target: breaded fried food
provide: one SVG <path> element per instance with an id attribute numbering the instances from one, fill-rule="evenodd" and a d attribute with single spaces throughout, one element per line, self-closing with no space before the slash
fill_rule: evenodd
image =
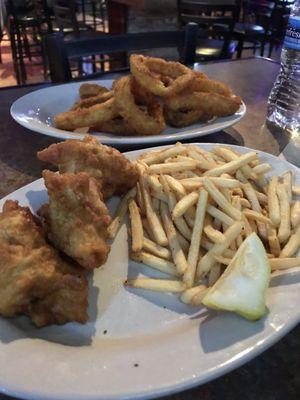
<path id="1" fill-rule="evenodd" d="M 100 95 L 109 91 L 106 87 L 93 83 L 83 83 L 82 85 L 81 83 L 79 90 L 79 94 L 81 99 L 85 99 L 91 97 Z"/>
<path id="2" fill-rule="evenodd" d="M 78 128 L 87 127 L 93 126 L 111 120 L 109 119 L 115 118 L 118 114 L 117 110 L 115 106 L 115 101 L 113 97 L 111 97 L 106 100 L 99 102 L 87 108 L 78 108 L 68 111 L 57 114 L 54 119 L 55 125 L 57 128 L 69 131 L 73 131 Z"/>
<path id="3" fill-rule="evenodd" d="M 43 232 L 28 207 L 20 207 L 16 201 L 7 200 L 0 215 L 0 314 L 6 317 L 11 317 L 22 314 L 30 317 L 36 326 L 40 327 L 51 324 L 63 324 L 70 321 L 85 323 L 88 318 L 87 310 L 88 302 L 88 285 L 85 271 L 77 265 L 72 265 L 67 261 L 62 259 L 57 251 L 46 242 Z"/>
<path id="4" fill-rule="evenodd" d="M 42 206 L 38 213 L 43 219 L 47 232 L 49 240 L 59 249 L 76 261 L 84 268 L 89 270 L 102 266 L 106 261 L 111 247 L 106 242 L 108 237 L 107 228 L 111 220 L 108 210 L 103 201 L 99 185 L 95 179 L 90 177 L 87 173 L 69 174 L 70 173 L 59 174 L 44 170 L 43 174 L 49 197 L 49 204 Z"/>
<path id="5" fill-rule="evenodd" d="M 182 92 L 182 93 L 169 97 L 165 99 L 165 103 L 167 107 L 174 111 L 178 111 L 184 109 L 202 109 L 205 114 L 211 115 L 219 117 L 223 117 L 232 115 L 237 112 L 242 102 L 240 98 L 236 96 L 225 96 L 218 93 L 208 92 L 194 92 L 190 93 L 186 92 Z"/>
<path id="6" fill-rule="evenodd" d="M 125 193 L 135 185 L 139 177 L 138 168 L 117 150 L 108 146 L 103 145 L 95 138 L 87 134 L 83 140 L 67 140 L 58 144 L 54 144 L 36 154 L 40 160 L 53 164 L 59 168 L 60 173 L 72 173 L 85 172 L 96 179 L 101 184 L 101 188 L 104 198 L 110 197 L 114 194 L 120 195 Z"/>
<path id="7" fill-rule="evenodd" d="M 74 104 L 71 110 L 76 110 L 82 108 L 88 108 L 95 105 L 96 104 L 101 104 L 105 102 L 113 97 L 113 93 L 112 91 L 108 91 L 95 96 L 85 98 L 78 101 Z"/>

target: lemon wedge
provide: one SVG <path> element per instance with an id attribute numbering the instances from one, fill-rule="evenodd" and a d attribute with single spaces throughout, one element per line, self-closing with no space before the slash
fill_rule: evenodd
<path id="1" fill-rule="evenodd" d="M 202 301 L 205 306 L 220 310 L 233 311 L 250 320 L 258 320 L 265 314 L 265 299 L 266 291 L 269 285 L 270 277 L 270 267 L 267 255 L 264 247 L 258 236 L 253 232 L 242 244 L 239 248 L 234 257 L 222 275 L 206 294 Z"/>

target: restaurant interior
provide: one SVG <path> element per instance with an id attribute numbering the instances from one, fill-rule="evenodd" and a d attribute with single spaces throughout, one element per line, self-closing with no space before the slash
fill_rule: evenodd
<path id="1" fill-rule="evenodd" d="M 205 27 L 197 42 L 196 61 L 201 62 L 250 57 L 258 55 L 278 60 L 290 10 L 294 0 L 281 0 L 269 1 L 263 0 L 205 1 L 183 1 L 169 0 L 163 1 L 131 0 L 68 0 L 1 0 L 0 7 L 0 87 L 47 81 L 51 80 L 46 39 L 50 34 L 61 32 L 65 41 L 81 38 L 94 38 L 131 33 L 163 31 L 174 31 L 182 28 L 189 22 L 196 22 L 199 27 Z M 126 52 L 117 52 L 113 55 L 109 46 L 105 44 L 105 52 L 72 61 L 72 76 L 76 77 L 96 72 L 101 73 L 126 68 L 128 60 Z M 161 50 L 152 50 L 152 54 L 169 59 L 177 59 L 179 54 L 175 51 Z M 143 40 L 145 52 L 147 50 L 147 38 Z M 213 17 L 208 24 L 208 16 Z"/>

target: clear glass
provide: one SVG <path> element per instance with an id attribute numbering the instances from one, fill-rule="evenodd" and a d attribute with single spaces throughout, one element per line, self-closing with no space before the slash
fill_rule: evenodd
<path id="1" fill-rule="evenodd" d="M 281 68 L 269 97 L 267 113 L 267 122 L 272 124 L 287 131 L 290 135 L 295 137 L 300 135 L 300 48 L 300 44 L 293 46 L 296 48 L 291 48 L 284 43 L 281 55 Z M 294 26 L 300 27 L 300 0 L 296 0 L 291 11 L 290 20 L 292 17 Z M 298 28 L 296 28 L 293 33 L 293 37 L 300 39 Z"/>

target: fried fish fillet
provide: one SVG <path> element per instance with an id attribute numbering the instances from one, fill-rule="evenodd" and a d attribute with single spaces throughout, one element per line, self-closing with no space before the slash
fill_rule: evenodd
<path id="1" fill-rule="evenodd" d="M 41 228 L 37 223 L 35 218 L 27 207 L 20 207 L 16 201 L 7 200 L 0 215 L 0 314 L 7 317 L 24 314 L 30 317 L 35 324 L 40 327 L 51 324 L 63 324 L 70 321 L 85 323 L 88 318 L 87 310 L 88 300 L 88 285 L 85 271 L 81 267 L 71 264 L 60 257 L 59 253 L 46 242 Z"/>
<path id="2" fill-rule="evenodd" d="M 58 166 L 60 173 L 72 173 L 85 172 L 96 179 L 101 184 L 101 188 L 104 198 L 108 198 L 114 194 L 123 194 L 133 187 L 137 182 L 139 175 L 137 167 L 116 149 L 100 144 L 98 140 L 87 134 L 83 140 L 67 140 L 57 144 L 53 144 L 47 148 L 37 153 L 39 160 L 48 162 Z"/>
<path id="3" fill-rule="evenodd" d="M 107 228 L 111 220 L 108 210 L 103 201 L 99 185 L 96 180 L 84 172 L 76 174 L 59 174 L 44 170 L 43 174 L 49 197 L 49 204 L 44 205 L 37 213 L 42 217 L 47 230 L 48 238 L 56 247 L 75 260 L 83 267 L 87 269 L 92 269 L 100 266 L 106 262 L 111 247 L 106 242 L 108 237 L 107 232 Z"/>

